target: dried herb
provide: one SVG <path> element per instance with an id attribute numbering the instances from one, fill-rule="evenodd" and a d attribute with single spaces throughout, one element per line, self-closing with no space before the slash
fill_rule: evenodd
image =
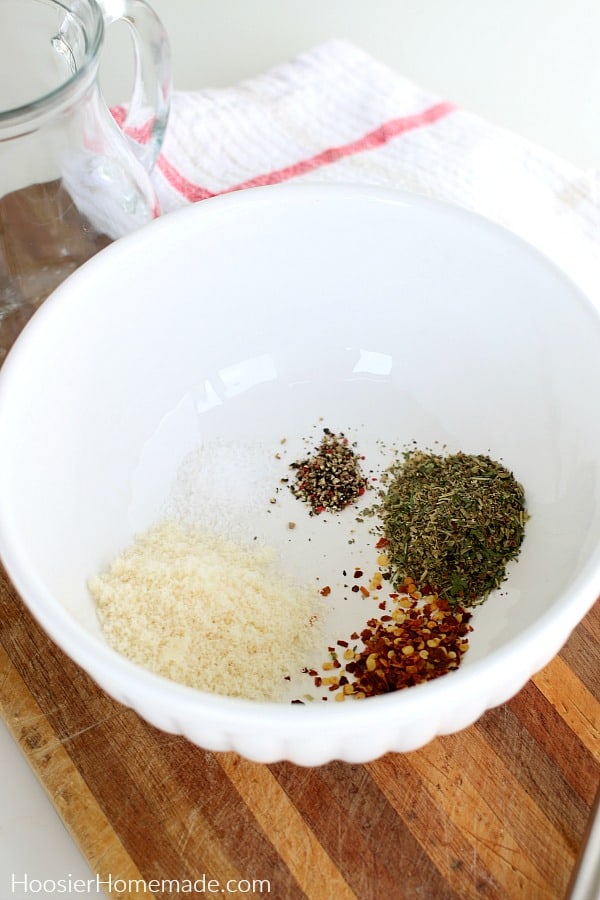
<path id="1" fill-rule="evenodd" d="M 393 465 L 384 476 L 385 485 L 377 511 L 382 520 L 393 583 L 398 584 L 409 576 L 424 593 L 436 592 L 454 603 L 470 606 L 486 598 L 506 578 L 506 564 L 518 555 L 522 543 L 527 516 L 523 488 L 502 464 L 486 456 L 461 453 L 444 456 L 415 450 L 404 453 L 402 460 Z"/>
<path id="2" fill-rule="evenodd" d="M 320 444 L 313 455 L 291 464 L 290 468 L 296 471 L 295 483 L 290 484 L 290 489 L 295 496 L 309 505 L 311 516 L 326 511 L 340 511 L 349 505 L 367 490 L 367 482 L 360 469 L 360 459 L 344 435 L 331 432 L 329 428 L 323 428 L 324 435 Z"/>

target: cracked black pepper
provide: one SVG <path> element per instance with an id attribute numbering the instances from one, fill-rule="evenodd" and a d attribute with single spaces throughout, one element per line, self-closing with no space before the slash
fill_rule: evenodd
<path id="1" fill-rule="evenodd" d="M 289 488 L 295 496 L 310 507 L 310 516 L 327 511 L 332 512 L 339 511 L 347 507 L 367 490 L 367 481 L 360 469 L 360 458 L 344 433 L 335 434 L 329 428 L 323 428 L 323 438 L 313 454 L 289 465 L 297 473 L 294 481 Z"/>

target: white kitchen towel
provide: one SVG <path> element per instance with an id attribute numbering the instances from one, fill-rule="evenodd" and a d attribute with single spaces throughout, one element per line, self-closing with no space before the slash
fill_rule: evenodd
<path id="1" fill-rule="evenodd" d="M 163 213 L 230 191 L 291 180 L 348 182 L 390 186 L 430 195 L 474 210 L 520 234 L 563 268 L 600 305 L 600 204 L 598 172 L 584 171 L 524 139 L 428 93 L 351 44 L 334 39 L 262 75 L 230 88 L 175 92 L 165 140 L 153 177 Z"/>

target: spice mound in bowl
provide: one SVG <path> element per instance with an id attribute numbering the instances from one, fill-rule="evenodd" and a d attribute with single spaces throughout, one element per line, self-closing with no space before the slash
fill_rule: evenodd
<path id="1" fill-rule="evenodd" d="M 508 700 L 555 655 L 600 594 L 600 419 L 589 414 L 600 392 L 600 317 L 597 309 L 553 263 L 500 227 L 461 209 L 404 193 L 358 187 L 297 184 L 235 192 L 169 215 L 103 250 L 62 284 L 26 325 L 0 371 L 0 556 L 23 601 L 51 638 L 107 692 L 153 724 L 212 750 L 234 750 L 253 760 L 319 764 L 335 759 L 363 762 L 390 751 L 405 752 L 472 723 L 486 710 Z"/>
<path id="2" fill-rule="evenodd" d="M 279 700 L 290 672 L 300 670 L 313 643 L 320 610 L 316 591 L 295 586 L 279 574 L 266 547 L 246 548 L 213 533 L 183 527 L 172 520 L 155 524 L 113 561 L 106 571 L 90 579 L 89 587 L 97 607 L 100 624 L 110 645 L 129 659 L 175 681 L 206 691 L 259 700 Z"/>
<path id="3" fill-rule="evenodd" d="M 405 454 L 404 460 L 386 473 L 387 489 L 381 500 L 381 515 L 395 582 L 412 575 L 421 591 L 431 586 L 449 600 L 470 606 L 483 600 L 505 580 L 507 563 L 518 556 L 524 535 L 526 517 L 524 488 L 502 464 L 483 455 L 456 454 L 442 455 L 413 451 Z"/>
<path id="4" fill-rule="evenodd" d="M 295 496 L 309 504 L 311 515 L 342 510 L 363 495 L 368 484 L 361 471 L 359 458 L 344 434 L 337 435 L 326 427 L 320 444 L 313 455 L 291 464 L 296 473 L 296 478 L 290 487 Z"/>

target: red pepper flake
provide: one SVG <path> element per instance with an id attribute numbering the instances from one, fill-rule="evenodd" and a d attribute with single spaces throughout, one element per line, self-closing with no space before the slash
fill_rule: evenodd
<path id="1" fill-rule="evenodd" d="M 439 677 L 458 667 L 467 648 L 471 614 L 457 606 L 452 610 L 446 600 L 433 595 L 423 601 L 410 600 L 407 606 L 397 606 L 398 615 L 369 621 L 369 628 L 362 632 L 363 649 L 355 653 L 354 659 L 346 664 L 346 672 L 353 677 L 353 689 L 367 696 L 395 691 Z"/>
<path id="2" fill-rule="evenodd" d="M 358 568 L 356 569 L 355 569 L 353 577 L 356 579 L 359 578 L 363 577 L 364 574 L 362 570 Z"/>
<path id="3" fill-rule="evenodd" d="M 451 606 L 447 600 L 434 594 L 415 600 L 404 594 L 396 594 L 393 598 L 396 606 L 391 615 L 386 614 L 378 618 L 371 617 L 360 635 L 356 631 L 351 634 L 351 641 L 362 640 L 362 650 L 356 647 L 344 654 L 345 666 L 338 677 L 326 681 L 329 692 L 339 691 L 358 699 L 399 690 L 434 679 L 457 669 L 468 647 L 471 613 L 460 606 Z M 340 668 L 341 664 L 335 658 L 334 663 L 323 663 L 325 669 Z M 338 646 L 348 647 L 348 641 L 337 640 Z M 336 695 L 336 699 L 343 701 L 344 697 Z"/>
<path id="4" fill-rule="evenodd" d="M 376 549 L 381 549 L 389 545 L 389 540 L 385 537 L 380 537 L 375 546 Z"/>
<path id="5" fill-rule="evenodd" d="M 331 587 L 329 586 L 325 586 L 321 589 L 320 594 L 323 596 L 329 596 L 331 592 Z"/>

